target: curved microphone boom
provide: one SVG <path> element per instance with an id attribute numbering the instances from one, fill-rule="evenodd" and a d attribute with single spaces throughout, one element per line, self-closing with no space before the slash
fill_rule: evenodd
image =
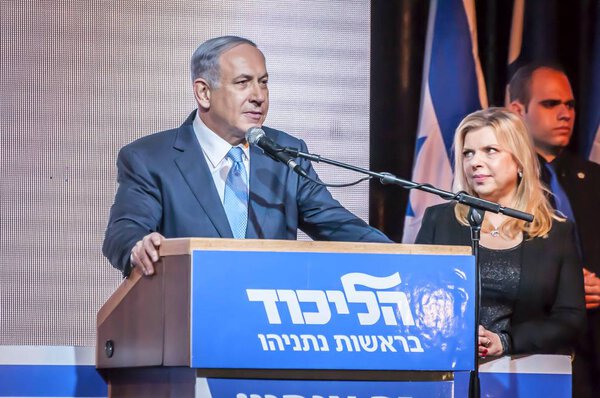
<path id="1" fill-rule="evenodd" d="M 249 144 L 255 145 L 263 150 L 263 152 L 273 159 L 281 162 L 287 165 L 288 167 L 301 176 L 306 178 L 311 179 L 307 172 L 299 165 L 295 162 L 293 157 L 286 153 L 285 149 L 268 137 L 267 137 L 265 132 L 259 127 L 251 127 L 246 134 L 246 138 Z"/>

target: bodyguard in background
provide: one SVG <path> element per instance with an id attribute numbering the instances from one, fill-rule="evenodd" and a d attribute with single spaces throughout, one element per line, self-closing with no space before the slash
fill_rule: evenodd
<path id="1" fill-rule="evenodd" d="M 556 216 L 545 196 L 539 177 L 539 165 L 524 123 L 518 115 L 503 108 L 491 108 L 468 115 L 457 128 L 454 140 L 454 191 L 464 190 L 472 195 L 532 214 L 536 217 L 531 223 L 488 212 L 484 216 L 480 244 L 480 267 L 482 286 L 479 337 L 479 355 L 494 356 L 531 353 L 569 353 L 585 324 L 583 277 L 575 246 L 572 223 Z M 417 243 L 452 245 L 470 245 L 470 231 L 467 220 L 468 207 L 453 202 L 428 208 L 425 213 L 421 228 L 416 239 Z"/>
<path id="2" fill-rule="evenodd" d="M 542 179 L 552 194 L 549 199 L 553 206 L 576 225 L 578 248 L 583 261 L 588 327 L 577 346 L 574 364 L 574 397 L 600 397 L 600 277 L 600 247 L 599 240 L 600 212 L 598 208 L 600 201 L 600 165 L 571 154 L 566 148 L 572 136 L 575 118 L 575 101 L 569 80 L 561 68 L 556 65 L 545 63 L 535 63 L 524 66 L 518 70 L 509 83 L 510 107 L 521 115 L 528 127 L 541 163 Z"/>
<path id="3" fill-rule="evenodd" d="M 283 132 L 263 126 L 269 107 L 268 75 L 264 55 L 250 40 L 234 36 L 223 36 L 203 42 L 194 53 L 191 60 L 191 75 L 197 108 L 180 127 L 141 138 L 121 149 L 117 161 L 119 185 L 111 211 L 102 251 L 113 265 L 127 275 L 132 267 L 138 267 L 147 276 L 154 272 L 153 263 L 158 260 L 158 248 L 164 238 L 187 237 L 211 237 L 267 239 L 296 239 L 299 228 L 315 240 L 390 242 L 387 237 L 341 206 L 324 187 L 299 176 L 284 164 L 275 162 L 256 147 L 249 147 L 244 136 L 250 127 L 262 127 L 268 137 L 284 146 L 296 147 L 307 153 L 306 143 Z M 309 161 L 299 160 L 298 164 L 314 179 L 318 178 Z"/>

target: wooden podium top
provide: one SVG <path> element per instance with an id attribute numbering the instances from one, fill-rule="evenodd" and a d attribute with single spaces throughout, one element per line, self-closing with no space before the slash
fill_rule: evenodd
<path id="1" fill-rule="evenodd" d="M 193 250 L 232 251 L 261 251 L 304 252 L 342 252 L 355 253 L 410 254 L 471 255 L 471 247 L 465 246 L 419 245 L 351 242 L 332 242 L 273 240 L 239 239 L 209 238 L 177 238 L 175 239 L 166 239 L 160 247 L 160 256 L 181 255 L 191 254 Z"/>

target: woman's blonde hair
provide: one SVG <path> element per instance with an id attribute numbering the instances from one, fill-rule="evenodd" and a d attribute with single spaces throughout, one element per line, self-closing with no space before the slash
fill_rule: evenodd
<path id="1" fill-rule="evenodd" d="M 545 235 L 551 230 L 553 220 L 563 220 L 556 216 L 545 195 L 546 190 L 540 181 L 540 166 L 530 137 L 526 126 L 519 115 L 504 108 L 492 108 L 474 112 L 464 118 L 456 130 L 454 141 L 454 180 L 453 187 L 454 191 L 464 191 L 472 195 L 477 196 L 464 173 L 463 166 L 463 150 L 466 135 L 471 132 L 486 127 L 492 128 L 501 147 L 510 153 L 517 164 L 520 174 L 517 178 L 517 188 L 513 201 L 509 206 L 522 211 L 533 214 L 534 220 L 530 223 L 512 218 L 503 224 L 501 231 L 509 237 L 514 237 L 521 232 L 526 233 L 528 238 L 532 238 Z M 455 210 L 456 219 L 462 224 L 468 225 L 467 217 L 468 207 L 457 203 Z M 484 224 L 483 230 L 490 230 L 490 225 Z"/>

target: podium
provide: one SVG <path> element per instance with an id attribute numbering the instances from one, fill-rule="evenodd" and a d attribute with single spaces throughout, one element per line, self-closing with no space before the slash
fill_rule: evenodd
<path id="1" fill-rule="evenodd" d="M 211 397 L 230 396 L 234 397 L 278 395 L 310 396 L 344 391 L 350 396 L 360 390 L 369 396 L 401 396 L 404 390 L 413 396 L 444 396 L 452 391 L 453 372 L 467 372 L 474 367 L 474 260 L 468 247 L 327 242 L 209 239 L 167 239 L 161 247 L 155 276 L 145 277 L 135 267 L 97 314 L 96 366 L 109 385 L 109 396 L 196 396 L 210 393 Z"/>

